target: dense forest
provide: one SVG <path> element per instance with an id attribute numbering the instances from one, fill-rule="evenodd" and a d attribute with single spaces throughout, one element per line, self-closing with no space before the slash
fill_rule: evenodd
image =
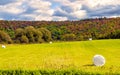
<path id="1" fill-rule="evenodd" d="M 104 17 L 104 18 L 84 19 L 85 20 L 73 21 L 12 21 L 0 20 L 0 43 L 39 43 L 53 41 L 75 41 L 88 40 L 88 38 L 99 39 L 116 39 L 120 38 L 120 17 L 114 18 L 108 18 Z"/>

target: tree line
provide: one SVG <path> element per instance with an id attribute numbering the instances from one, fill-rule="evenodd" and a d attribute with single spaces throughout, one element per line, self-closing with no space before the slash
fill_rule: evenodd
<path id="1" fill-rule="evenodd" d="M 86 19 L 83 20 L 75 21 L 10 21 L 0 20 L 0 43 L 4 43 L 2 42 L 9 43 L 39 43 L 53 41 L 75 41 L 88 40 L 88 38 L 99 39 L 119 39 L 120 37 L 120 19 L 119 17 L 115 18 L 105 18 L 106 17 L 102 18 Z"/>
<path id="2" fill-rule="evenodd" d="M 9 43 L 7 44 L 14 43 L 37 43 L 48 42 L 52 40 L 51 35 L 51 33 L 48 29 L 44 28 L 34 28 L 33 26 L 29 26 L 24 28 L 19 28 L 14 31 L 14 35 L 15 36 L 11 37 L 4 31 L 0 31 L 0 43 Z"/>

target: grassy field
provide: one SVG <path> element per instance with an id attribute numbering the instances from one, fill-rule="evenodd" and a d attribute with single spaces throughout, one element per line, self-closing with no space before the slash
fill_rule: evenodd
<path id="1" fill-rule="evenodd" d="M 12 45 L 6 45 L 6 49 L 0 48 L 0 69 L 5 69 L 9 70 L 14 69 L 35 70 L 41 70 L 39 69 L 46 70 L 44 69 L 51 70 L 60 70 L 69 69 L 73 69 L 89 72 L 98 72 L 102 73 L 109 72 L 120 73 L 120 40 L 119 39 L 115 40 L 100 40 L 88 41 L 64 42 L 58 42 L 51 44 L 47 43 L 41 44 L 34 44 Z M 97 67 L 93 65 L 92 59 L 95 54 L 100 54 L 104 56 L 106 60 L 106 64 L 105 65 L 101 67 Z"/>

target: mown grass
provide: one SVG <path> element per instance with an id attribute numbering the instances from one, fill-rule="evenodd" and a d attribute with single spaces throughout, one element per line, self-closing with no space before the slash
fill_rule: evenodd
<path id="1" fill-rule="evenodd" d="M 120 75 L 120 40 L 119 39 L 115 40 L 103 40 L 85 41 L 66 42 L 58 42 L 51 44 L 47 43 L 43 44 L 25 44 L 21 45 L 15 44 L 17 45 L 11 44 L 13 45 L 6 45 L 6 49 L 0 48 L 0 69 L 3 70 L 40 70 L 49 71 L 49 70 L 53 72 L 56 70 L 58 70 L 55 72 L 62 71 L 60 70 L 67 72 L 67 71 L 69 72 L 73 70 L 77 71 L 80 73 L 92 73 L 99 74 L 119 73 Z M 97 67 L 93 65 L 92 59 L 95 54 L 100 54 L 104 56 L 106 60 L 106 64 L 105 65 L 101 67 Z"/>

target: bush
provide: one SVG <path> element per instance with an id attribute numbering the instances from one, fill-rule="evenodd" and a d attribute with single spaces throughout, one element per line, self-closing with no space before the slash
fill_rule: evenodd
<path id="1" fill-rule="evenodd" d="M 85 40 L 83 39 L 85 38 L 81 35 L 80 35 L 76 37 L 76 40 L 81 41 Z"/>
<path id="2" fill-rule="evenodd" d="M 43 41 L 42 36 L 43 36 L 41 32 L 37 30 L 36 30 L 34 34 L 34 39 L 36 43 L 42 43 Z"/>
<path id="3" fill-rule="evenodd" d="M 43 37 L 42 35 L 42 39 L 44 39 L 44 41 L 49 42 L 51 39 L 52 41 L 51 34 L 51 33 L 48 29 L 44 28 L 40 28 L 38 29 L 41 33 L 42 31 Z"/>
<path id="4" fill-rule="evenodd" d="M 71 34 L 73 33 L 69 34 L 66 34 L 61 37 L 63 39 L 61 40 L 68 41 L 74 41 L 76 37 L 75 34 Z"/>
<path id="5" fill-rule="evenodd" d="M 33 27 L 31 26 L 27 27 L 26 26 L 25 31 L 26 35 L 29 40 L 30 43 L 42 43 L 43 41 L 42 36 L 43 36 L 41 32 Z"/>
<path id="6" fill-rule="evenodd" d="M 15 42 L 17 43 L 21 43 L 22 36 L 26 35 L 25 34 L 25 33 L 24 29 L 20 28 L 18 28 L 17 30 L 16 28 L 15 35 Z"/>
<path id="7" fill-rule="evenodd" d="M 27 37 L 28 38 L 30 43 L 35 43 L 34 35 L 36 31 L 34 27 L 33 26 L 29 26 L 25 28 L 25 32 Z"/>
<path id="8" fill-rule="evenodd" d="M 24 35 L 22 36 L 20 41 L 22 42 L 20 43 L 29 43 L 29 39 Z"/>
<path id="9" fill-rule="evenodd" d="M 12 41 L 9 35 L 3 31 L 0 31 L 0 43 L 8 43 L 8 44 L 12 43 Z"/>
<path id="10" fill-rule="evenodd" d="M 18 28 L 17 30 L 16 28 L 15 35 L 16 39 L 18 37 L 22 37 L 20 36 L 25 35 L 25 33 L 24 29 L 20 28 Z"/>
<path id="11" fill-rule="evenodd" d="M 41 32 L 33 27 L 34 26 L 29 26 L 24 29 L 20 28 L 15 31 L 15 42 L 18 43 L 42 43 L 43 41 L 42 36 L 43 36 Z"/>

